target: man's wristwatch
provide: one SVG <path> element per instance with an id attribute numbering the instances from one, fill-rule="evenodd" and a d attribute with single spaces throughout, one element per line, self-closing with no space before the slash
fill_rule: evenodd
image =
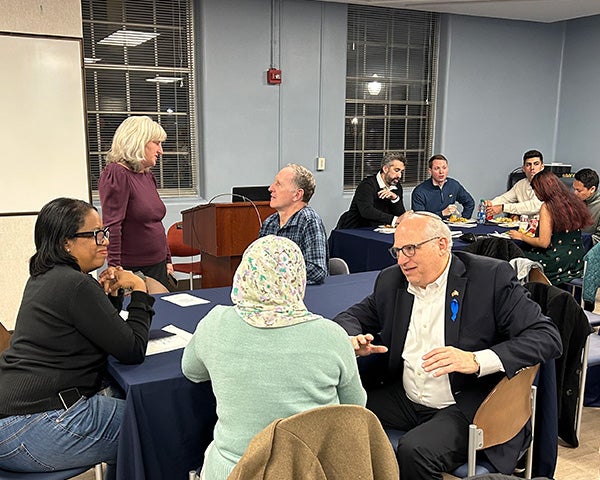
<path id="1" fill-rule="evenodd" d="M 473 360 L 477 367 L 477 371 L 474 373 L 479 376 L 481 369 L 480 363 L 479 363 L 475 353 L 472 353 L 473 357 Z"/>

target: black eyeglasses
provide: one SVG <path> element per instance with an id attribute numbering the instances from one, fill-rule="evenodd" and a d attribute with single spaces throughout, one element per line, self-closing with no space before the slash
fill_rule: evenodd
<path id="1" fill-rule="evenodd" d="M 105 227 L 104 229 L 96 229 L 92 231 L 78 232 L 70 236 L 70 238 L 85 237 L 90 238 L 94 238 L 97 246 L 103 245 L 105 239 L 108 240 L 110 235 L 109 234 L 109 228 Z"/>
<path id="2" fill-rule="evenodd" d="M 399 252 L 401 252 L 407 257 L 413 257 L 416 253 L 417 248 L 429 242 L 441 238 L 438 236 L 434 237 L 416 244 L 412 244 L 406 245 L 402 247 L 392 247 L 388 250 L 390 254 L 394 259 L 398 259 Z"/>

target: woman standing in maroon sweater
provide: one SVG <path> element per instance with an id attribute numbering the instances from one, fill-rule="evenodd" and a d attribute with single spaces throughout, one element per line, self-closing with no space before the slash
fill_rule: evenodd
<path id="1" fill-rule="evenodd" d="M 107 165 L 101 173 L 98 186 L 102 210 L 103 224 L 110 229 L 111 240 L 108 251 L 108 266 L 119 266 L 132 271 L 140 271 L 168 286 L 168 274 L 172 274 L 173 270 L 164 227 L 162 221 L 166 213 L 166 208 L 157 191 L 157 183 L 151 170 L 162 153 L 162 144 L 167 135 L 162 127 L 148 116 L 130 116 L 116 130 L 111 148 L 107 155 Z"/>

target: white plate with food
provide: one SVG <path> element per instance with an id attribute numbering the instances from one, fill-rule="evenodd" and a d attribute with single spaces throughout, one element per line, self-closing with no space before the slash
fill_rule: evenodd
<path id="1" fill-rule="evenodd" d="M 489 220 L 492 223 L 494 223 L 502 227 L 509 228 L 511 228 L 518 227 L 520 222 L 518 221 L 512 220 L 511 218 L 507 217 L 500 217 Z"/>
<path id="2" fill-rule="evenodd" d="M 501 232 L 494 232 L 489 234 L 492 237 L 507 239 L 511 239 L 510 235 L 508 233 L 504 232 L 500 233 Z"/>
<path id="3" fill-rule="evenodd" d="M 443 221 L 451 225 L 458 225 L 473 224 L 477 223 L 475 219 L 468 219 L 463 217 L 451 216 L 446 220 Z"/>

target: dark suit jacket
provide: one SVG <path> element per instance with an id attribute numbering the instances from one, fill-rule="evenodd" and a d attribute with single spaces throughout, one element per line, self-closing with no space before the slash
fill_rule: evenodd
<path id="1" fill-rule="evenodd" d="M 403 204 L 403 197 L 402 188 L 398 183 L 397 188 L 394 192 L 399 196 L 399 202 L 393 203 L 389 200 L 380 199 L 377 194 L 380 188 L 377 182 L 376 174 L 365 178 L 358 186 L 355 191 L 349 210 L 341 216 L 336 227 L 340 229 L 345 228 L 376 227 L 380 225 L 390 224 L 393 220 L 394 216 L 400 216 L 405 212 L 405 208 Z"/>
<path id="2" fill-rule="evenodd" d="M 556 360 L 556 370 L 558 397 L 558 434 L 562 439 L 573 447 L 579 447 L 579 442 L 575 430 L 575 422 L 578 406 L 580 377 L 579 373 L 584 366 L 582 359 L 582 353 L 587 340 L 587 336 L 593 332 L 586 315 L 578 303 L 570 293 L 555 286 L 532 282 L 524 285 L 531 293 L 533 299 L 540 304 L 544 314 L 551 318 L 559 330 L 563 345 L 563 354 Z"/>
<path id="3" fill-rule="evenodd" d="M 457 251 L 452 256 L 446 291 L 445 344 L 467 351 L 476 351 L 490 348 L 498 355 L 509 378 L 522 368 L 557 357 L 561 352 L 561 340 L 556 327 L 542 314 L 539 306 L 531 300 L 525 289 L 518 283 L 513 269 L 507 262 Z M 389 348 L 385 382 L 402 378 L 403 364 L 402 354 L 409 325 L 414 297 L 407 290 L 408 282 L 398 266 L 392 266 L 382 271 L 376 281 L 372 294 L 333 319 L 351 335 L 363 333 L 378 334 L 382 344 Z M 457 405 L 470 421 L 483 400 L 504 374 L 499 373 L 478 378 L 474 375 L 454 373 L 450 375 L 451 389 Z M 505 445 L 487 450 L 490 461 L 502 472 L 511 471 L 515 464 L 523 438 L 519 440 L 515 437 L 515 446 Z M 455 321 L 451 320 L 450 300 L 455 297 L 459 303 L 459 308 Z M 493 451 L 501 449 L 500 455 L 495 455 Z M 456 291 L 459 295 L 451 296 Z"/>

